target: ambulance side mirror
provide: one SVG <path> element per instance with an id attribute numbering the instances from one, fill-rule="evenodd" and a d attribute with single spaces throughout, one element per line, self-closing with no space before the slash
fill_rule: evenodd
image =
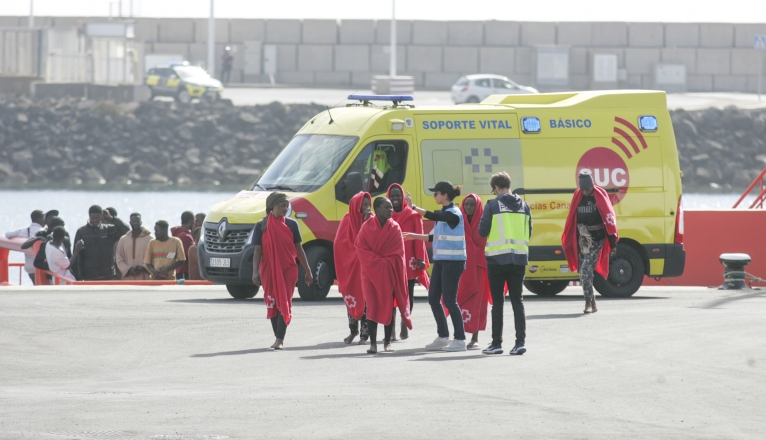
<path id="1" fill-rule="evenodd" d="M 363 182 L 362 175 L 358 172 L 349 172 L 345 179 L 345 189 L 344 187 L 346 198 L 349 200 L 354 195 L 362 191 L 363 191 Z"/>

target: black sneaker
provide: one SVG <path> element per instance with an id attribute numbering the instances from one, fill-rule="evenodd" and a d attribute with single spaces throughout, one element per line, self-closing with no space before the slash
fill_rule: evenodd
<path id="1" fill-rule="evenodd" d="M 509 353 L 511 355 L 523 355 L 526 351 L 526 349 L 524 343 L 517 343 L 514 347 Z"/>
<path id="2" fill-rule="evenodd" d="M 484 354 L 490 355 L 495 354 L 502 354 L 503 352 L 502 346 L 491 344 L 481 352 Z"/>

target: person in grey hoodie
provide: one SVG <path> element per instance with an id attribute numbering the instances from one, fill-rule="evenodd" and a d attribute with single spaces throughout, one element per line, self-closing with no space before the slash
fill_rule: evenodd
<path id="1" fill-rule="evenodd" d="M 514 348 L 510 351 L 510 355 L 520 355 L 526 352 L 525 342 L 526 334 L 525 315 L 522 297 L 522 287 L 528 260 L 529 241 L 532 233 L 532 220 L 530 206 L 518 196 L 510 192 L 511 178 L 505 171 L 492 175 L 491 181 L 492 191 L 496 198 L 486 203 L 479 227 L 479 234 L 487 239 L 485 251 L 490 289 L 493 301 L 492 312 L 492 342 L 482 353 L 487 354 L 502 354 L 503 310 L 505 285 L 507 284 L 514 315 L 516 338 Z"/>

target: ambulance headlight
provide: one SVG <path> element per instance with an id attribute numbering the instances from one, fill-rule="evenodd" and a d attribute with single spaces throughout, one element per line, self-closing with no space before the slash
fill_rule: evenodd
<path id="1" fill-rule="evenodd" d="M 641 131 L 647 131 L 652 132 L 657 131 L 658 127 L 658 123 L 656 117 L 652 116 L 640 116 L 638 120 L 639 124 L 638 124 Z"/>
<path id="2" fill-rule="evenodd" d="M 521 119 L 521 125 L 523 133 L 538 133 L 541 131 L 541 127 L 540 120 L 536 117 L 525 117 Z"/>

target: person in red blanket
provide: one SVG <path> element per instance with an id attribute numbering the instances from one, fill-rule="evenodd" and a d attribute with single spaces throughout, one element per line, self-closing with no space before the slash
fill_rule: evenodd
<path id="1" fill-rule="evenodd" d="M 460 207 L 465 220 L 464 224 L 467 256 L 466 268 L 460 279 L 457 295 L 457 301 L 463 315 L 465 331 L 473 335 L 466 349 L 479 349 L 478 333 L 486 329 L 488 310 L 488 306 L 491 301 L 487 270 L 487 261 L 485 255 L 486 237 L 482 237 L 479 233 L 479 224 L 484 210 L 480 197 L 475 194 L 469 194 L 463 200 Z"/>
<path id="2" fill-rule="evenodd" d="M 314 281 L 307 260 L 306 255 L 301 245 L 302 240 L 297 222 L 286 216 L 290 205 L 287 194 L 275 192 L 266 197 L 266 216 L 254 226 L 252 242 L 255 246 L 252 281 L 257 286 L 263 285 L 265 302 L 267 306 L 267 317 L 271 322 L 276 339 L 271 349 L 282 350 L 287 327 L 291 321 L 291 306 L 294 289 L 298 279 L 298 267 L 296 263 L 296 256 L 304 268 L 304 281 L 308 286 Z"/>
<path id="3" fill-rule="evenodd" d="M 371 217 L 371 195 L 366 192 L 360 192 L 352 197 L 349 202 L 349 211 L 342 220 L 339 226 L 334 243 L 335 268 L 338 282 L 338 289 L 344 300 L 347 310 L 350 333 L 343 341 L 347 344 L 351 344 L 357 335 L 360 335 L 359 345 L 366 344 L 368 337 L 368 327 L 365 314 L 365 303 L 362 288 L 362 276 L 359 261 L 356 257 L 356 250 L 355 246 L 356 240 L 363 223 Z M 361 335 L 359 329 L 361 320 Z"/>
<path id="4" fill-rule="evenodd" d="M 401 313 L 403 321 L 408 328 L 412 330 L 408 292 L 407 287 L 404 243 L 400 226 L 392 219 L 393 207 L 388 198 L 380 197 L 373 202 L 374 215 L 362 225 L 356 241 L 356 249 L 362 272 L 362 288 L 367 308 L 366 316 L 370 338 L 370 348 L 366 351 L 371 354 L 377 353 L 377 327 L 379 323 L 384 325 L 384 351 L 391 352 L 390 344 L 393 331 L 394 299 Z"/>
<path id="5" fill-rule="evenodd" d="M 594 270 L 607 279 L 609 272 L 609 258 L 614 256 L 616 252 L 616 244 L 619 238 L 614 210 L 608 195 L 604 189 L 594 185 L 592 174 L 587 170 L 583 170 L 579 175 L 579 188 L 575 192 L 571 203 L 562 237 L 562 245 L 570 270 L 579 272 L 585 300 L 585 306 L 584 313 L 598 312 L 594 295 L 593 286 Z"/>
<path id="6" fill-rule="evenodd" d="M 405 257 L 411 313 L 414 305 L 414 291 L 416 280 L 428 290 L 430 283 L 429 277 L 426 270 L 429 266 L 425 241 L 407 241 L 405 245 Z M 393 218 L 399 225 L 403 233 L 410 233 L 423 234 L 423 224 L 422 217 L 410 207 L 405 198 L 403 188 L 395 182 L 388 189 L 387 195 L 393 206 Z M 400 337 L 403 341 L 408 338 L 408 330 L 403 321 L 401 325 Z"/>

